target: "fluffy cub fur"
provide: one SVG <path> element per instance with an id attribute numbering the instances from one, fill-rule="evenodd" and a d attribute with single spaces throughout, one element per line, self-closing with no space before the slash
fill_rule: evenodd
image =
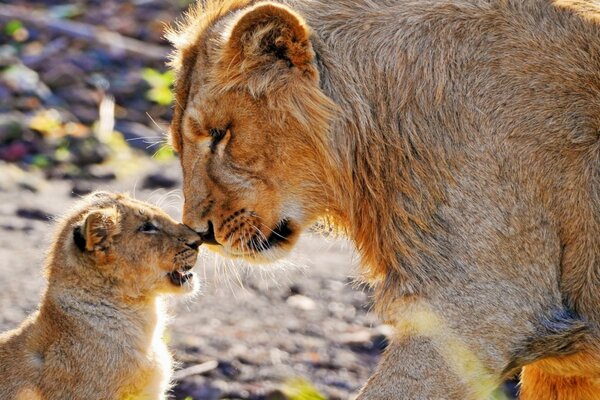
<path id="1" fill-rule="evenodd" d="M 184 294 L 193 292 L 197 286 L 195 276 L 189 271 L 196 262 L 199 238 L 195 232 L 174 220 L 158 208 L 120 194 L 96 193 L 87 197 L 61 222 L 47 258 L 45 269 L 48 285 L 38 310 L 16 329 L 0 335 L 0 398 L 26 400 L 91 399 L 164 399 L 171 373 L 171 358 L 162 337 L 163 331 L 163 315 L 160 298 L 163 294 Z"/>

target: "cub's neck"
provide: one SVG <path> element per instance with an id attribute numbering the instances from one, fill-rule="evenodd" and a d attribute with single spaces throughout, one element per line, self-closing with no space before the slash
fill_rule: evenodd
<path id="1" fill-rule="evenodd" d="M 126 303 L 115 297 L 102 297 L 95 293 L 84 288 L 70 288 L 49 286 L 43 298 L 38 317 L 39 322 L 46 325 L 59 325 L 61 329 L 55 330 L 62 334 L 72 336 L 79 342 L 110 342 L 122 348 L 144 353 L 150 352 L 157 341 L 160 341 L 164 330 L 164 305 L 160 297 L 154 296 Z"/>

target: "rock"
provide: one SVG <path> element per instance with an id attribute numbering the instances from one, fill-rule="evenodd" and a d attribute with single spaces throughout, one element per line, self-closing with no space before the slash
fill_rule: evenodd
<path id="1" fill-rule="evenodd" d="M 117 177 L 114 171 L 110 166 L 104 165 L 91 165 L 86 167 L 85 171 L 88 178 L 93 180 L 106 182 L 114 180 Z"/>
<path id="2" fill-rule="evenodd" d="M 210 383 L 201 381 L 192 380 L 190 381 L 185 381 L 176 386 L 173 390 L 174 397 L 178 399 L 184 399 L 189 395 L 192 399 L 213 400 L 217 400 L 221 398 L 222 392 L 221 390 Z"/>
<path id="3" fill-rule="evenodd" d="M 218 369 L 222 374 L 228 378 L 234 378 L 240 374 L 240 372 L 238 368 L 232 363 L 227 361 L 222 360 L 218 362 Z"/>
<path id="4" fill-rule="evenodd" d="M 46 212 L 42 210 L 35 208 L 19 207 L 16 212 L 16 215 L 22 218 L 47 222 L 54 218 L 53 215 Z"/>
<path id="5" fill-rule="evenodd" d="M 142 184 L 142 188 L 147 189 L 153 189 L 162 188 L 169 189 L 174 187 L 178 185 L 178 180 L 169 177 L 164 174 L 160 173 L 155 173 L 145 177 Z"/>
<path id="6" fill-rule="evenodd" d="M 93 106 L 79 104 L 75 104 L 70 107 L 70 112 L 81 122 L 90 124 L 94 122 L 99 118 L 98 113 L 98 108 Z"/>
<path id="7" fill-rule="evenodd" d="M 71 142 L 72 162 L 78 166 L 86 166 L 94 164 L 99 164 L 103 162 L 108 158 L 109 152 L 108 148 L 95 140 L 89 139 L 72 138 Z"/>
<path id="8" fill-rule="evenodd" d="M 23 114 L 16 112 L 12 112 L 10 113 L 0 114 L 0 144 L 9 142 L 16 139 L 20 138 L 25 127 L 25 117 Z M 0 92 L 0 97 L 2 95 Z"/>
<path id="9" fill-rule="evenodd" d="M 94 191 L 94 187 L 90 182 L 77 180 L 73 183 L 70 194 L 71 197 L 79 197 L 84 196 Z"/>
<path id="10" fill-rule="evenodd" d="M 41 77 L 44 82 L 53 88 L 74 85 L 78 84 L 78 77 L 82 75 L 82 70 L 71 63 L 65 62 L 55 64 L 52 69 L 47 70 Z"/>
<path id="11" fill-rule="evenodd" d="M 346 345 L 355 346 L 357 345 L 370 347 L 371 341 L 371 332 L 368 330 L 362 330 L 358 331 L 339 335 L 339 343 Z"/>
<path id="12" fill-rule="evenodd" d="M 1 77 L 15 93 L 25 93 L 34 94 L 41 99 L 45 100 L 52 97 L 52 93 L 48 87 L 40 80 L 38 74 L 24 65 L 19 63 L 20 64 L 14 64 L 3 71 Z"/>
<path id="13" fill-rule="evenodd" d="M 352 350 L 356 352 L 361 352 L 372 353 L 370 352 L 383 353 L 389 342 L 389 338 L 393 333 L 393 328 L 388 325 L 381 325 L 372 330 L 362 330 L 339 335 L 339 343 L 347 346 Z"/>
<path id="14" fill-rule="evenodd" d="M 18 63 L 17 51 L 15 47 L 10 45 L 2 45 L 0 48 L 0 67 L 4 67 L 12 65 Z"/>
<path id="15" fill-rule="evenodd" d="M 315 309 L 316 305 L 315 301 L 308 297 L 303 295 L 294 295 L 287 298 L 286 303 L 292 307 L 295 308 L 306 311 L 310 311 Z"/>
<path id="16" fill-rule="evenodd" d="M 28 148 L 26 144 L 22 141 L 19 141 L 11 143 L 12 144 L 0 148 L 0 160 L 11 162 L 16 162 L 22 160 L 28 153 Z"/>

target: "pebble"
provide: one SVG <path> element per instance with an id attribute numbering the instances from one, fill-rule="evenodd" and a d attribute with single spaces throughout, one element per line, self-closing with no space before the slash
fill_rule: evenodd
<path id="1" fill-rule="evenodd" d="M 176 187 L 180 182 L 176 179 L 169 177 L 164 174 L 160 173 L 155 173 L 146 176 L 143 181 L 142 186 L 145 189 L 154 189 L 163 188 L 168 189 Z"/>
<path id="2" fill-rule="evenodd" d="M 306 311 L 310 311 L 316 309 L 316 304 L 314 300 L 306 296 L 298 294 L 299 295 L 293 295 L 287 298 L 286 303 L 292 307 L 298 309 Z"/>
<path id="3" fill-rule="evenodd" d="M 46 212 L 42 210 L 35 208 L 29 208 L 21 207 L 16 210 L 16 215 L 22 218 L 41 221 L 48 222 L 53 218 L 53 215 Z"/>
<path id="4" fill-rule="evenodd" d="M 94 191 L 94 184 L 93 186 L 90 182 L 84 181 L 75 181 L 72 186 L 70 193 L 71 198 L 72 197 L 79 197 L 84 196 Z"/>

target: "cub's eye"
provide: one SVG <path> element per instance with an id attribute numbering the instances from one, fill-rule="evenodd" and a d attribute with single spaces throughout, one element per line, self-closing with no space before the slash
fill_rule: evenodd
<path id="1" fill-rule="evenodd" d="M 138 229 L 138 231 L 144 233 L 157 233 L 159 230 L 153 223 L 149 222 L 144 222 Z"/>

